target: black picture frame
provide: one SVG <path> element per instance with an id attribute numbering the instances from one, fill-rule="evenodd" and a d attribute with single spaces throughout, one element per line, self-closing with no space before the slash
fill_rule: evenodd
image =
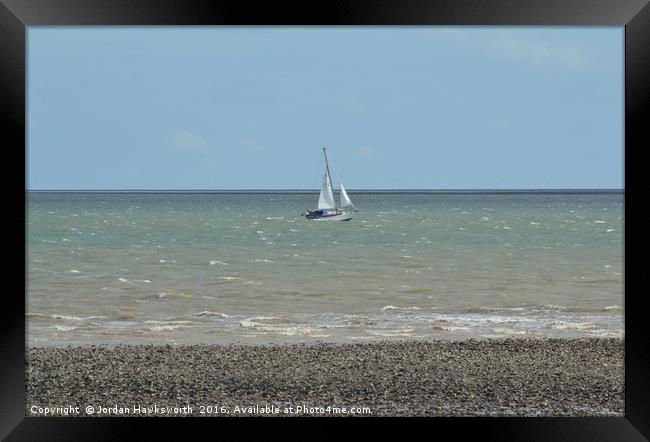
<path id="1" fill-rule="evenodd" d="M 26 26 L 119 25 L 404 25 L 625 26 L 625 256 L 636 256 L 635 249 L 642 249 L 635 237 L 636 223 L 643 218 L 629 202 L 637 197 L 640 161 L 635 161 L 643 149 L 649 146 L 650 123 L 643 119 L 650 105 L 650 6 L 647 0 L 413 0 L 406 2 L 394 0 L 283 3 L 269 2 L 178 0 L 0 0 L 0 117 L 4 141 L 9 138 L 4 150 L 13 153 L 7 168 L 16 171 L 16 176 L 3 187 L 11 195 L 13 218 L 18 230 L 26 229 L 25 218 L 20 218 L 19 201 L 25 209 L 25 173 L 26 135 Z M 431 422 L 436 434 L 448 434 L 461 439 L 475 431 L 486 439 L 511 440 L 635 441 L 650 438 L 650 366 L 647 359 L 650 354 L 643 289 L 625 292 L 625 416 L 582 418 L 434 418 Z M 154 427 L 160 433 L 193 425 L 223 427 L 223 419 L 172 418 L 168 419 L 104 418 L 41 418 L 25 416 L 25 299 L 16 291 L 5 291 L 2 299 L 4 315 L 1 322 L 0 349 L 3 355 L 0 383 L 0 436 L 9 440 L 114 440 L 129 437 L 133 430 Z M 638 261 L 626 260 L 626 287 L 636 287 Z M 21 251 L 9 256 L 9 275 L 19 274 Z M 330 429 L 329 421 L 312 417 L 310 432 Z M 17 235 L 10 235 L 17 249 L 24 251 L 25 239 Z M 276 426 L 278 419 L 264 419 L 263 424 Z M 373 425 L 383 425 L 384 420 L 373 419 Z M 21 265 L 26 273 L 25 254 Z M 248 421 L 239 419 L 246 429 Z"/>

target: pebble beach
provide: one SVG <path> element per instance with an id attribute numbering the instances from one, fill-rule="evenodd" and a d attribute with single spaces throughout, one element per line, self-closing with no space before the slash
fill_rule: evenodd
<path id="1" fill-rule="evenodd" d="M 624 412 L 624 340 L 615 338 L 547 339 L 494 339 L 450 341 L 401 341 L 352 344 L 216 345 L 161 346 L 153 345 L 103 346 L 33 347 L 27 349 L 27 382 L 26 415 L 89 416 L 285 416 L 289 415 L 344 416 L 352 415 L 375 416 L 622 416 Z"/>

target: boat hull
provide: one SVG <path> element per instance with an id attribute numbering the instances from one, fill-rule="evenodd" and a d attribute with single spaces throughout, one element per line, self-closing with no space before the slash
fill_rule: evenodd
<path id="1" fill-rule="evenodd" d="M 348 212 L 338 215 L 333 215 L 311 216 L 307 216 L 303 215 L 302 218 L 307 221 L 348 221 L 354 217 L 355 212 Z"/>

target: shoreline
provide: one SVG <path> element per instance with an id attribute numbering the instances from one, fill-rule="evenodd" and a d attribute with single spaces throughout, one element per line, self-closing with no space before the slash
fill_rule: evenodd
<path id="1" fill-rule="evenodd" d="M 257 345 L 236 344 L 220 345 L 154 345 L 29 347 L 26 352 L 26 416 L 38 415 L 111 416 L 191 415 L 196 416 L 368 415 L 373 416 L 622 416 L 624 412 L 624 340 L 619 338 L 492 338 L 454 341 L 387 341 L 341 344 L 321 342 Z M 100 410 L 90 414 L 83 411 L 89 406 Z M 64 407 L 77 407 L 77 414 Z"/>

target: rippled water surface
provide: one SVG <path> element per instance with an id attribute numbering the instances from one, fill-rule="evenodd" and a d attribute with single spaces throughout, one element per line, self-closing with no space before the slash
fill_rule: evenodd
<path id="1" fill-rule="evenodd" d="M 623 336 L 623 193 L 532 194 L 350 193 L 360 212 L 349 222 L 306 222 L 297 217 L 303 209 L 315 207 L 318 194 L 116 193 L 28 193 L 27 296 L 28 344 L 39 345 L 158 343 L 263 343 L 319 341 L 352 342 L 387 339 L 452 339 L 472 337 Z"/>

